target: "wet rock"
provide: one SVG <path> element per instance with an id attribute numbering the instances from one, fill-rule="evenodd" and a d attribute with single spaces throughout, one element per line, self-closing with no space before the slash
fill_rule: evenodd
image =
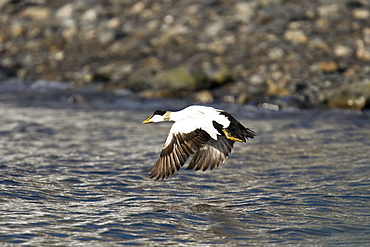
<path id="1" fill-rule="evenodd" d="M 148 67 L 144 67 L 137 69 L 132 73 L 130 75 L 127 80 L 124 84 L 127 88 L 134 91 L 135 92 L 151 89 L 153 88 L 152 81 L 158 71 L 154 68 L 149 66 Z"/>
<path id="2" fill-rule="evenodd" d="M 226 83 L 233 81 L 233 78 L 231 70 L 227 68 L 223 68 L 219 69 L 209 69 L 204 72 L 207 78 L 207 80 L 212 82 L 211 86 L 214 87 L 223 85 Z"/>
<path id="3" fill-rule="evenodd" d="M 269 100 L 272 104 L 272 108 L 273 110 L 291 108 L 308 109 L 312 109 L 313 107 L 313 105 L 309 102 L 307 98 L 303 96 L 295 96 L 288 95 L 286 96 L 278 97 L 274 97 Z M 269 105 L 269 108 L 271 108 L 271 105 Z M 277 105 L 278 107 L 278 108 L 276 107 Z"/>
<path id="4" fill-rule="evenodd" d="M 259 95 L 264 94 L 264 93 L 266 90 L 266 80 L 259 75 L 255 74 L 249 77 L 249 83 L 246 84 L 247 88 L 246 89 L 249 94 L 254 95 Z"/>
<path id="5" fill-rule="evenodd" d="M 243 91 L 239 93 L 236 99 L 236 103 L 240 104 L 244 104 L 251 100 L 251 98 L 247 92 Z"/>
<path id="6" fill-rule="evenodd" d="M 185 66 L 175 68 L 161 71 L 157 73 L 152 82 L 149 82 L 152 88 L 157 89 L 170 91 L 174 93 L 181 91 L 188 91 L 204 89 L 210 88 L 211 84 L 207 79 L 203 72 L 199 70 L 190 68 Z"/>
<path id="7" fill-rule="evenodd" d="M 68 97 L 67 102 L 70 104 L 81 104 L 85 102 L 86 100 L 84 96 L 80 94 L 72 94 L 72 95 Z"/>
<path id="8" fill-rule="evenodd" d="M 175 95 L 169 91 L 167 90 L 157 90 L 149 89 L 145 89 L 140 91 L 139 96 L 142 98 L 159 98 L 174 97 Z"/>
<path id="9" fill-rule="evenodd" d="M 266 79 L 267 89 L 266 93 L 267 95 L 280 96 L 286 96 L 291 94 L 289 90 L 285 87 L 286 82 L 282 81 L 275 82 L 275 81 L 268 79 L 267 81 Z"/>
<path id="10" fill-rule="evenodd" d="M 16 76 L 16 75 L 15 71 L 7 67 L 4 67 L 0 65 L 0 81 L 2 81 L 8 78 L 11 78 Z"/>
<path id="11" fill-rule="evenodd" d="M 347 109 L 362 110 L 370 107 L 370 81 L 363 81 L 365 82 L 360 82 L 348 85 L 344 85 L 338 88 L 334 88 L 323 91 L 321 95 L 321 100 L 327 104 L 331 108 L 340 108 Z"/>
<path id="12" fill-rule="evenodd" d="M 212 93 L 208 90 L 203 90 L 196 92 L 194 95 L 195 102 L 196 101 L 200 103 L 209 103 L 213 102 L 214 99 Z"/>

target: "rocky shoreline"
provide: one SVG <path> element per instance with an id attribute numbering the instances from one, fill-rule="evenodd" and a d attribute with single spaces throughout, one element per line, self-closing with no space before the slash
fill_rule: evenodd
<path id="1" fill-rule="evenodd" d="M 134 95 L 141 98 L 190 97 L 196 102 L 207 103 L 218 101 L 254 105 L 274 110 L 287 107 L 307 109 L 314 108 L 346 108 L 360 110 L 370 108 L 370 2 L 365 0 L 335 0 L 294 1 L 274 0 L 246 1 L 207 0 L 199 2 L 187 0 L 181 1 L 168 0 L 158 1 L 108 0 L 66 1 L 27 0 L 23 1 L 5 0 L 0 3 L 0 81 L 9 83 L 14 76 L 25 83 L 39 81 L 45 84 L 61 82 L 59 90 L 69 90 L 79 88 L 92 88 L 98 92 L 124 92 L 121 96 Z"/>

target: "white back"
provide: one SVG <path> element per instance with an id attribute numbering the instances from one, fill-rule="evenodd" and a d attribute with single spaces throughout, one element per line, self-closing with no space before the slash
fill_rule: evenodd
<path id="1" fill-rule="evenodd" d="M 172 139 L 172 134 L 181 133 L 189 133 L 197 129 L 201 129 L 205 131 L 215 140 L 217 140 L 218 131 L 213 127 L 213 120 L 220 124 L 225 128 L 229 127 L 230 122 L 226 116 L 220 114 L 220 110 L 210 107 L 194 105 L 186 108 L 180 111 L 176 112 L 171 112 L 170 119 L 171 121 L 175 121 L 170 131 L 170 135 L 168 139 Z"/>

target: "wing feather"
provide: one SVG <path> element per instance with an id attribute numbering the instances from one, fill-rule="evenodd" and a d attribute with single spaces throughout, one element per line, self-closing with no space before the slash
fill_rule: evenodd
<path id="1" fill-rule="evenodd" d="M 204 171 L 210 168 L 211 170 L 215 168 L 220 166 L 226 159 L 231 152 L 234 144 L 234 141 L 228 139 L 224 136 L 217 136 L 217 140 L 211 139 L 202 147 L 195 153 L 187 168 L 185 169 L 193 169 L 197 170 L 201 169 Z"/>
<path id="2" fill-rule="evenodd" d="M 160 156 L 154 166 L 149 169 L 150 173 L 149 177 L 156 179 L 154 180 L 162 179 L 162 180 L 166 179 L 172 175 L 184 165 L 189 156 L 193 154 L 201 147 L 211 139 L 208 133 L 201 129 L 197 129 L 189 133 L 172 133 L 170 130 L 170 135 L 166 141 L 164 147 L 161 152 Z"/>

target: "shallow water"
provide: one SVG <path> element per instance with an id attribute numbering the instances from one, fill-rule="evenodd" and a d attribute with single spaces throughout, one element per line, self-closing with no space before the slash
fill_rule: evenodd
<path id="1" fill-rule="evenodd" d="M 0 243 L 39 246 L 115 245 L 119 244 L 138 245 L 158 245 L 209 246 L 213 244 L 258 246 L 263 245 L 339 245 L 354 246 L 370 244 L 370 117 L 368 113 L 337 111 L 293 111 L 273 112 L 228 105 L 219 106 L 233 114 L 247 126 L 252 126 L 257 132 L 257 138 L 245 144 L 237 143 L 229 159 L 219 168 L 212 171 L 200 172 L 181 170 L 165 182 L 155 182 L 148 179 L 146 170 L 156 161 L 170 125 L 169 123 L 145 125 L 140 124 L 158 105 L 146 105 L 137 101 L 128 107 L 82 108 L 58 107 L 51 105 L 24 107 L 0 103 L 0 165 L 1 169 L 0 192 Z"/>

